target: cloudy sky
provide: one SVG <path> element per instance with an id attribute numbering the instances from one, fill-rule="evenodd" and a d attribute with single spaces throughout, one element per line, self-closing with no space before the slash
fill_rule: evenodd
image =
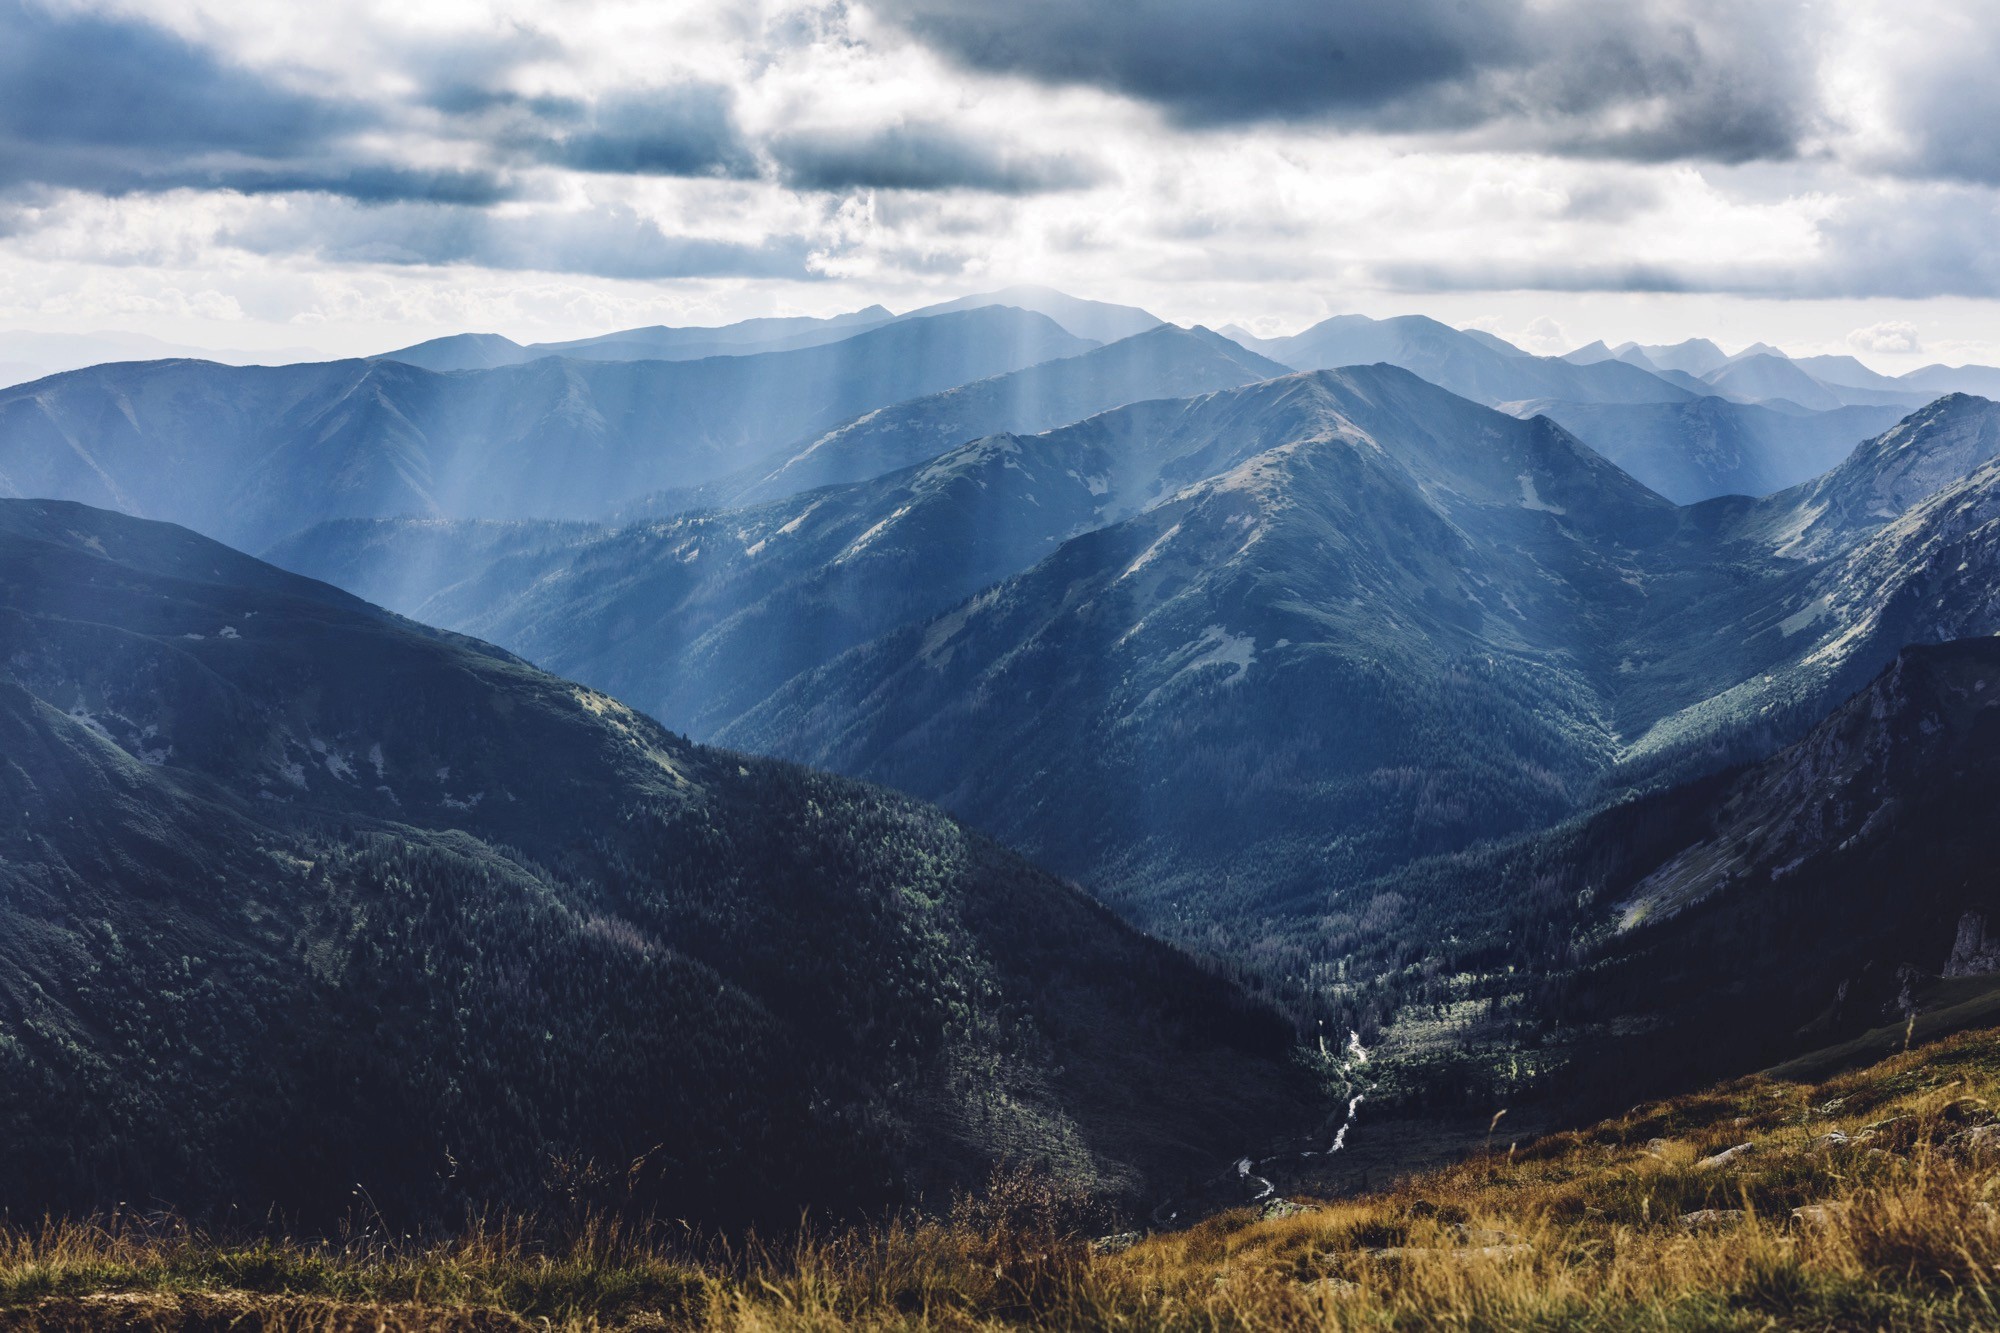
<path id="1" fill-rule="evenodd" d="M 2000 0 L 881 0 L 674 0 L 345 0 L 336 6 L 230 0 L 0 0 L 0 330 L 132 332 L 197 346 L 372 351 L 464 328 L 546 340 L 625 326 L 916 304 L 1023 280 L 1148 307 L 1166 318 L 1286 333 L 1334 312 L 1427 313 L 1555 352 L 1594 338 L 1769 340 L 1796 352 L 1858 351 L 1885 369 L 2000 357 Z"/>

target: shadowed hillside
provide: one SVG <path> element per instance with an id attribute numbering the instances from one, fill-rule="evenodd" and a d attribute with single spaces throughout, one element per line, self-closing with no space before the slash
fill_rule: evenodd
<path id="1" fill-rule="evenodd" d="M 1003 1160 L 1038 1161 L 1089 1190 L 1136 1200 L 1311 1112 L 1286 1062 L 1291 1030 L 1168 948 L 1138 936 L 1081 895 L 916 802 L 844 780 L 689 744 L 615 702 L 474 641 L 428 630 L 174 528 L 67 504 L 0 502 L 0 795 L 0 1151 L 10 1163 L 0 1204 L 17 1215 L 138 1199 L 322 1219 L 347 1211 L 358 1188 L 400 1226 L 487 1206 L 544 1207 L 564 1199 L 734 1224 L 937 1198 Z"/>

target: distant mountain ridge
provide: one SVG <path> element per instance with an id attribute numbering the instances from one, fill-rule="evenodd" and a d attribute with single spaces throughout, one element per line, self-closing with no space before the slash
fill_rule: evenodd
<path id="1" fill-rule="evenodd" d="M 322 519 L 345 516 L 594 517 L 661 488 L 699 485 L 882 406 L 1092 348 L 1042 316 L 999 306 L 881 325 L 825 347 L 687 362 L 588 362 L 552 358 L 490 370 L 439 374 L 388 360 L 264 368 L 225 368 L 195 361 L 103 366 L 0 392 L 0 493 L 72 499 L 178 522 L 254 550 Z"/>
<path id="2" fill-rule="evenodd" d="M 1396 365 L 1456 394 L 1490 406 L 1531 399 L 1618 403 L 1680 402 L 1696 396 L 1695 392 L 1637 367 L 1614 361 L 1580 365 L 1558 358 L 1534 357 L 1488 336 L 1455 329 L 1427 317 L 1409 316 L 1378 320 L 1358 315 L 1335 316 L 1287 338 L 1258 340 L 1254 350 L 1302 371 L 1379 363 Z"/>
<path id="3" fill-rule="evenodd" d="M 1149 331 L 1166 321 L 1140 308 L 1077 298 L 1047 286 L 1023 284 L 922 307 L 898 318 L 918 318 L 988 305 L 1006 305 L 1046 315 L 1075 336 L 1106 343 L 1113 342 Z"/>
<path id="4" fill-rule="evenodd" d="M 1821 355 L 1794 358 L 1769 344 L 1755 343 L 1731 355 L 1708 339 L 1695 338 L 1670 346 L 1646 346 L 1628 342 L 1614 349 L 1599 341 L 1566 354 L 1565 359 L 1588 365 L 1614 359 L 1656 372 L 1683 373 L 1738 401 L 1789 401 L 1809 411 L 1859 405 L 1912 407 L 1948 392 L 1966 392 L 1990 397 L 2000 390 L 2000 368 L 1932 365 L 1900 376 L 1881 375 L 1851 356 Z"/>
<path id="5" fill-rule="evenodd" d="M 1890 406 L 1856 406 L 1804 413 L 1708 396 L 1677 403 L 1643 404 L 1597 404 L 1535 400 L 1510 406 L 1518 414 L 1546 414 L 1633 476 L 1674 501 L 1688 505 L 1723 495 L 1764 496 L 1810 479 L 1841 463 L 1861 441 L 1881 433 L 1902 418 L 1908 409 Z"/>
<path id="6" fill-rule="evenodd" d="M 76 334 L 18 330 L 0 331 L 0 389 L 96 364 L 144 359 L 197 358 L 228 364 L 272 365 L 322 359 L 323 354 L 308 347 L 295 346 L 261 349 L 229 348 L 193 348 L 141 334 L 110 332 Z"/>
<path id="7" fill-rule="evenodd" d="M 939 457 L 953 446 L 995 434 L 1039 434 L 1134 402 L 1187 397 L 1288 374 L 1288 369 L 1207 330 L 1161 325 L 1088 351 L 878 409 L 809 442 L 804 448 L 759 460 L 747 468 L 695 490 L 649 497 L 619 511 L 618 519 L 699 508 L 733 508 L 778 499 L 824 486 L 866 480 Z"/>
<path id="8" fill-rule="evenodd" d="M 1914 408 L 1950 390 L 1991 395 L 2000 391 L 2000 369 L 1928 367 L 1899 378 L 1877 374 L 1850 357 L 1790 358 L 1777 348 L 1758 342 L 1732 355 L 1705 338 L 1668 346 L 1590 344 L 1559 357 L 1536 357 L 1482 330 L 1453 328 L 1419 315 L 1382 319 L 1343 314 L 1284 338 L 1259 339 L 1238 328 L 1234 335 L 1245 346 L 1302 370 L 1382 361 L 1398 365 L 1472 400 L 1507 409 L 1532 400 L 1587 405 L 1677 403 L 1707 396 L 1801 412 L 1826 412 L 1849 406 Z"/>
<path id="9" fill-rule="evenodd" d="M 382 354 L 379 359 L 398 361 L 437 371 L 488 369 L 554 356 L 585 360 L 696 360 L 719 355 L 741 355 L 801 349 L 838 341 L 893 319 L 880 305 L 824 319 L 806 317 L 756 318 L 716 327 L 649 326 L 567 341 L 520 344 L 501 335 L 470 333 L 446 336 Z"/>
<path id="10" fill-rule="evenodd" d="M 999 306 L 1011 307 L 1044 315 L 1076 337 L 1109 344 L 1161 325 L 1161 319 L 1137 308 L 1075 298 L 1046 287 L 1022 285 L 921 307 L 899 316 L 878 305 L 827 318 L 797 317 L 752 318 L 721 326 L 648 326 L 566 341 L 521 344 L 497 334 L 466 333 L 435 339 L 379 355 L 384 358 L 439 371 L 494 368 L 554 356 L 585 360 L 683 360 L 795 350 L 832 343 L 887 323 Z"/>
<path id="11" fill-rule="evenodd" d="M 1613 461 L 1676 500 L 1689 503 L 1723 494 L 1764 494 L 1798 483 L 1836 463 L 1859 440 L 1878 432 L 1927 397 L 1908 388 L 1830 390 L 1788 361 L 1751 351 L 1732 359 L 1703 339 L 1673 348 L 1610 348 L 1599 342 L 1557 358 L 1537 357 L 1480 330 L 1458 330 L 1419 316 L 1380 320 L 1350 315 L 1335 317 L 1287 339 L 1242 338 L 1246 345 L 1301 369 L 1384 362 L 1402 367 L 1461 396 L 1519 415 L 1550 414 Z"/>

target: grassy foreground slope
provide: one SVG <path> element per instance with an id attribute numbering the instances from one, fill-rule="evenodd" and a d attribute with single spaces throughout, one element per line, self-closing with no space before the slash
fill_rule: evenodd
<path id="1" fill-rule="evenodd" d="M 1924 1329 L 2000 1327 L 1994 1296 L 2000 1269 L 2000 1032 L 1967 1033 L 1819 1083 L 1763 1075 L 1633 1110 L 1593 1127 L 1517 1146 L 1501 1131 L 1485 1154 L 1376 1194 L 1329 1203 L 1277 1201 L 1216 1216 L 1185 1232 L 1090 1238 L 1068 1197 L 1013 1176 L 940 1221 L 847 1232 L 773 1249 L 701 1250 L 675 1239 L 580 1227 L 567 1245 L 540 1248 L 506 1227 L 429 1245 L 360 1230 L 337 1242 L 228 1244 L 165 1227 L 52 1225 L 0 1233 L 0 1328 L 596 1329 L 1303 1329 L 1307 1328 Z"/>

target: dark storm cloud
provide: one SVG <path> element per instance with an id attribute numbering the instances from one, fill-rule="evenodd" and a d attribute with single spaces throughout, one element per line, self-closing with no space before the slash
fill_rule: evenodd
<path id="1" fill-rule="evenodd" d="M 337 195 L 363 203 L 420 202 L 484 205 L 518 197 L 519 190 L 502 176 L 490 171 L 432 170 L 373 163 L 349 163 L 334 159 L 323 164 L 303 163 L 272 167 L 226 168 L 185 167 L 171 175 L 171 184 L 192 188 L 227 190 L 247 194 L 319 193 Z"/>
<path id="2" fill-rule="evenodd" d="M 416 103 L 437 114 L 443 137 L 470 143 L 474 164 L 445 170 L 385 157 L 380 141 L 410 127 L 412 106 L 341 101 L 288 88 L 155 25 L 123 18 L 53 13 L 21 0 L 0 0 L 0 190 L 32 186 L 64 187 L 111 195 L 185 188 L 230 190 L 248 194 L 322 192 L 371 203 L 410 201 L 481 205 L 516 196 L 513 168 L 525 163 L 623 175 L 755 176 L 758 159 L 735 125 L 729 91 L 706 83 L 614 94 L 598 99 L 524 98 L 490 88 L 494 77 L 553 48 L 534 33 L 402 53 L 423 87 Z M 375 146 L 355 147 L 361 132 L 374 132 Z"/>
<path id="3" fill-rule="evenodd" d="M 1825 253 L 1814 269 L 1808 295 L 1928 297 L 1949 296 L 2000 298 L 2000 250 L 1993 243 L 2000 230 L 2000 196 L 1990 189 L 1932 182 L 1893 198 L 1872 198 L 1847 206 L 1821 225 Z"/>
<path id="4" fill-rule="evenodd" d="M 926 191 L 969 189 L 1008 195 L 1024 195 L 1088 187 L 1104 179 L 1102 167 L 1078 157 L 1024 152 L 937 125 L 902 124 L 862 131 L 803 131 L 778 135 L 767 145 L 785 184 L 803 190 L 838 191 L 853 188 Z"/>
<path id="5" fill-rule="evenodd" d="M 728 89 L 708 84 L 685 84 L 666 88 L 611 94 L 591 104 L 550 105 L 542 121 L 551 131 L 537 148 L 546 162 L 588 172 L 642 175 L 752 177 L 759 166 L 735 121 L 732 97 Z"/>
<path id="6" fill-rule="evenodd" d="M 153 24 L 84 14 L 57 14 L 18 0 L 0 0 L 0 189 L 63 187 L 110 195 L 192 188 L 256 194 L 311 192 L 335 194 L 365 202 L 419 200 L 486 204 L 512 193 L 500 175 L 487 169 L 430 169 L 354 155 L 346 146 L 349 136 L 384 124 L 380 110 L 287 89 Z"/>
<path id="7" fill-rule="evenodd" d="M 503 101 L 522 101 L 517 95 L 500 91 L 509 77 L 533 62 L 560 60 L 564 50 L 552 34 L 520 24 L 511 24 L 497 31 L 411 39 L 396 52 L 397 61 L 422 91 L 419 98 L 424 104 L 449 113 L 476 111 Z"/>
<path id="8" fill-rule="evenodd" d="M 2000 185 L 2000 77 L 2000 4 L 1968 5 L 1959 25 L 1937 30 L 1937 36 L 1890 79 L 1889 116 L 1903 131 L 1905 143 L 1886 165 L 1903 175 Z"/>
<path id="9" fill-rule="evenodd" d="M 1598 261 L 1581 257 L 1573 261 L 1490 261 L 1478 259 L 1455 261 L 1397 262 L 1368 266 L 1367 277 L 1390 289 L 1411 292 L 1528 290 L 1570 292 L 1662 293 L 1704 289 L 1716 280 L 1713 272 L 1698 276 L 1686 269 L 1669 265 Z"/>
<path id="10" fill-rule="evenodd" d="M 353 109 L 287 90 L 220 60 L 210 52 L 152 25 L 90 16 L 57 16 L 20 0 L 0 0 L 0 185 L 45 184 L 109 192 L 176 187 L 196 177 L 313 153 L 366 118 Z"/>
<path id="11" fill-rule="evenodd" d="M 1500 142 L 1563 152 L 1651 161 L 1691 158 L 1735 162 L 1795 154 L 1817 118 L 1802 8 L 1714 0 L 1647 0 L 1615 5 L 1583 0 L 1531 5 L 1521 0 L 1318 0 L 1124 0 L 1113 5 L 1037 0 L 995 6 L 983 0 L 874 0 L 875 11 L 969 67 L 1059 83 L 1094 85 L 1155 103 L 1183 125 L 1214 126 L 1273 120 L 1325 122 L 1386 131 L 1491 132 Z"/>
<path id="12" fill-rule="evenodd" d="M 1189 123 L 1220 123 L 1276 117 L 1372 112 L 1418 89 L 1452 86 L 1484 66 L 1513 58 L 1521 39 L 1494 0 L 1409 0 L 1395 5 L 1344 0 L 1274 0 L 1248 5 L 1221 0 L 1137 0 L 1115 5 L 1072 4 L 1061 0 L 1022 0 L 1010 5 L 988 5 L 979 0 L 877 0 L 876 11 L 977 69 L 1018 72 L 1053 82 L 1100 85 L 1161 104 Z"/>
<path id="13" fill-rule="evenodd" d="M 352 126 L 353 112 L 311 97 L 282 90 L 159 27 L 87 15 L 57 16 L 20 0 L 0 0 L 0 124 L 10 139 L 82 148 L 175 154 L 193 151 L 228 151 L 262 157 L 294 153 L 322 143 L 331 132 Z"/>
<path id="14" fill-rule="evenodd" d="M 807 265 L 811 248 L 803 238 L 783 236 L 748 242 L 669 235 L 651 220 L 623 207 L 602 207 L 583 213 L 498 214 L 478 208 L 405 203 L 369 208 L 331 199 L 301 205 L 242 225 L 218 238 L 225 245 L 259 254 L 306 254 L 334 263 L 454 266 L 575 273 L 614 278 L 753 277 L 808 279 L 818 276 Z"/>

